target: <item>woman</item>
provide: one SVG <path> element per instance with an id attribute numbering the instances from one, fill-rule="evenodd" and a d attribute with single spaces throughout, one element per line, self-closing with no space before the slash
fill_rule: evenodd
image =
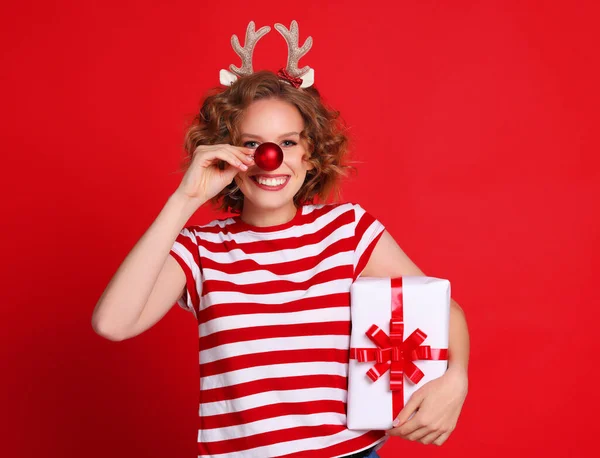
<path id="1" fill-rule="evenodd" d="M 182 181 L 146 233 L 127 256 L 100 299 L 92 319 L 97 333 L 116 341 L 136 336 L 158 322 L 175 302 L 195 315 L 199 328 L 200 391 L 198 445 L 198 456 L 299 457 L 378 457 L 376 452 L 390 435 L 441 445 L 454 428 L 467 391 L 468 332 L 459 306 L 452 301 L 449 368 L 445 375 L 424 385 L 411 398 L 398 417 L 400 425 L 388 431 L 359 431 L 347 429 L 345 414 L 350 326 L 349 289 L 358 276 L 422 275 L 377 219 L 355 203 L 313 204 L 314 198 L 325 198 L 338 188 L 348 166 L 344 164 L 348 141 L 337 121 L 338 112 L 326 108 L 316 87 L 300 88 L 289 75 L 260 70 L 233 80 L 228 88 L 208 96 L 186 138 L 186 150 L 189 155 Z M 264 171 L 253 162 L 253 152 L 263 142 L 277 143 L 284 153 L 283 163 L 274 171 Z M 191 215 L 208 201 L 236 216 L 213 220 L 205 225 L 184 227 Z"/>

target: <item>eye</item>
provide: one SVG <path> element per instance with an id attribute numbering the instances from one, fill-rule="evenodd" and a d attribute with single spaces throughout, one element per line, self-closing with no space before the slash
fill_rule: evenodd
<path id="1" fill-rule="evenodd" d="M 296 142 L 290 140 L 286 140 L 282 143 L 289 143 L 289 144 L 283 146 L 293 146 L 297 144 Z M 252 148 L 254 146 L 249 146 L 248 144 L 258 143 L 254 141 L 248 141 L 244 143 L 243 146 L 246 147 Z"/>

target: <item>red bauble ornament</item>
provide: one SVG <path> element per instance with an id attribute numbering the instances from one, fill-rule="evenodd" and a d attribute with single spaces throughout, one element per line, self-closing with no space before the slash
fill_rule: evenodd
<path id="1" fill-rule="evenodd" d="M 270 142 L 266 142 L 259 145 L 256 149 L 254 155 L 254 161 L 258 167 L 266 171 L 272 171 L 277 169 L 283 161 L 283 151 L 277 144 Z"/>

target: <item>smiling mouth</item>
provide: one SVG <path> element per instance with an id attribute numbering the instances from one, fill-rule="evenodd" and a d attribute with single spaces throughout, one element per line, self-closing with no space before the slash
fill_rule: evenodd
<path id="1" fill-rule="evenodd" d="M 278 175 L 274 176 L 258 174 L 250 177 L 250 178 L 256 185 L 262 189 L 269 190 L 277 190 L 281 189 L 286 186 L 289 181 L 290 177 L 289 175 Z M 270 178 L 271 179 L 278 179 L 278 180 L 282 179 L 286 180 L 282 183 L 278 184 L 273 184 L 259 183 L 258 176 L 266 179 Z"/>

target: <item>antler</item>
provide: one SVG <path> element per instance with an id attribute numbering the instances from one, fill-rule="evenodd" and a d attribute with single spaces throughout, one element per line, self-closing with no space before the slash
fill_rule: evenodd
<path id="1" fill-rule="evenodd" d="M 248 75 L 253 73 L 252 62 L 252 54 L 255 46 L 259 39 L 271 30 L 269 26 L 264 26 L 255 32 L 255 22 L 251 20 L 247 27 L 244 44 L 244 47 L 241 47 L 238 37 L 234 34 L 231 39 L 232 47 L 242 60 L 242 67 L 240 68 L 232 64 L 229 67 L 232 72 L 238 76 Z"/>
<path id="2" fill-rule="evenodd" d="M 290 30 L 280 23 L 276 23 L 275 27 L 285 39 L 288 45 L 288 59 L 286 69 L 288 73 L 295 77 L 301 77 L 312 69 L 308 65 L 301 69 L 298 69 L 298 60 L 309 51 L 312 45 L 312 38 L 310 35 L 306 40 L 302 47 L 298 48 L 299 35 L 297 22 L 292 19 Z"/>

